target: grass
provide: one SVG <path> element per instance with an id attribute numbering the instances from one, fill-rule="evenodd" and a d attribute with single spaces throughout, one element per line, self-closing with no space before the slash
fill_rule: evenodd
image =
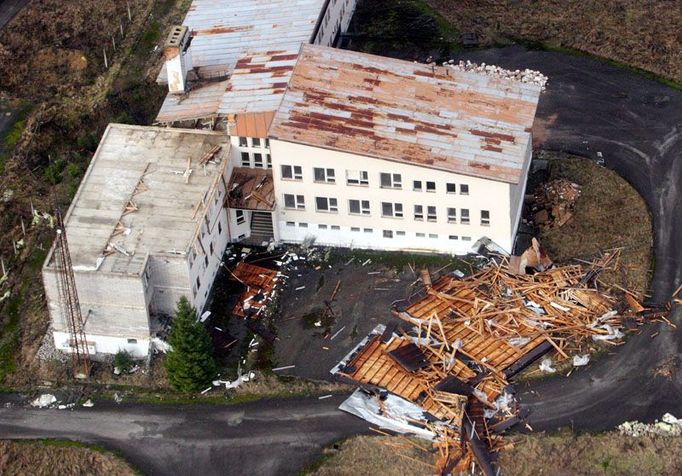
<path id="1" fill-rule="evenodd" d="M 623 179 L 614 172 L 596 164 L 591 160 L 552 153 L 543 155 L 549 162 L 549 179 L 565 178 L 582 186 L 582 193 L 577 202 L 573 219 L 562 227 L 545 229 L 540 232 L 539 239 L 552 258 L 559 262 L 568 262 L 573 258 L 591 259 L 601 251 L 624 246 L 621 258 L 621 264 L 619 270 L 603 272 L 601 280 L 608 284 L 616 284 L 642 296 L 646 291 L 651 277 L 652 243 L 652 221 L 645 203 L 639 194 Z"/>
<path id="2" fill-rule="evenodd" d="M 51 439 L 41 439 L 39 440 L 26 440 L 0 441 L 0 474 L 32 474 L 37 475 L 60 474 L 72 474 L 105 475 L 113 474 L 122 475 L 142 475 L 141 471 L 124 460 L 120 453 L 106 449 L 102 446 L 94 444 L 87 444 L 76 441 Z"/>
<path id="3" fill-rule="evenodd" d="M 14 121 L 0 137 L 0 174 L 4 174 L 5 164 L 13 148 L 19 141 L 26 124 L 26 119 L 32 109 L 31 105 L 25 102 L 23 103 L 20 102 L 18 106 L 19 108 L 18 113 L 14 116 Z M 0 108 L 0 113 L 1 113 L 4 108 Z"/>

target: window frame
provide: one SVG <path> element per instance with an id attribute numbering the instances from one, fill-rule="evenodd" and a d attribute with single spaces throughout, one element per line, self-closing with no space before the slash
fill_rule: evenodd
<path id="1" fill-rule="evenodd" d="M 327 184 L 335 184 L 336 182 L 335 169 L 331 168 L 315 167 L 313 169 L 313 177 L 314 183 Z M 322 171 L 322 179 L 318 179 L 318 171 Z"/>
<path id="2" fill-rule="evenodd" d="M 283 196 L 284 208 L 291 210 L 305 210 L 305 199 L 304 195 L 296 194 L 288 194 L 284 193 Z M 293 206 L 287 205 L 287 197 L 293 197 Z"/>
<path id="3" fill-rule="evenodd" d="M 413 216 L 415 221 L 424 221 L 424 214 L 423 205 L 416 205 L 415 203 L 414 208 L 414 214 Z"/>
<path id="4" fill-rule="evenodd" d="M 471 223 L 470 214 L 470 210 L 467 208 L 461 208 L 460 211 L 460 224 L 464 225 L 468 225 Z"/>
<path id="5" fill-rule="evenodd" d="M 369 184 L 368 172 L 361 170 L 350 170 L 346 169 L 346 184 L 350 186 L 368 186 Z M 357 173 L 358 178 L 351 178 L 351 173 Z"/>
<path id="6" fill-rule="evenodd" d="M 398 173 L 392 173 L 380 172 L 380 188 L 387 189 L 402 189 L 402 175 Z M 384 178 L 387 178 L 389 184 L 387 185 L 384 184 Z"/>
<path id="7" fill-rule="evenodd" d="M 370 202 L 369 200 L 355 199 L 348 199 L 349 215 L 362 216 L 369 216 L 371 213 Z M 358 207 L 358 211 L 353 211 L 353 202 L 357 202 Z"/>
<path id="8" fill-rule="evenodd" d="M 315 196 L 315 211 L 319 213 L 338 213 L 338 202 L 337 198 L 333 197 L 319 197 Z M 324 200 L 326 203 L 326 209 L 320 208 L 320 200 Z M 333 200 L 333 205 L 332 203 Z"/>
<path id="9" fill-rule="evenodd" d="M 490 211 L 488 210 L 481 210 L 480 214 L 481 222 L 480 221 L 481 226 L 490 226 L 491 222 L 490 217 Z M 486 216 L 483 215 L 485 214 Z"/>
<path id="10" fill-rule="evenodd" d="M 404 211 L 402 203 L 396 202 L 382 202 L 381 211 L 383 218 L 400 218 L 400 219 L 404 218 Z M 386 205 L 390 205 L 391 215 L 385 213 L 386 209 Z"/>

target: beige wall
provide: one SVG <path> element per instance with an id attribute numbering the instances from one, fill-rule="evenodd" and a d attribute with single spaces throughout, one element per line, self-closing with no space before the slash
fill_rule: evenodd
<path id="1" fill-rule="evenodd" d="M 510 208 L 510 186 L 505 183 L 451 173 L 432 169 L 275 140 L 271 140 L 277 208 L 276 216 L 281 240 L 287 242 L 299 242 L 309 236 L 315 237 L 318 243 L 335 246 L 350 246 L 381 249 L 434 251 L 454 253 L 467 253 L 475 241 L 485 235 L 509 251 L 512 244 L 512 228 Z M 380 172 L 399 173 L 402 177 L 402 190 L 382 189 L 380 185 Z M 322 166 L 335 169 L 336 184 L 314 183 L 313 168 Z M 369 187 L 346 185 L 346 170 L 363 170 L 368 172 Z M 366 216 L 349 215 L 348 199 L 370 200 L 370 214 Z M 338 213 L 316 212 L 315 197 L 335 197 L 338 202 Z M 414 205 L 422 205 L 426 216 L 428 205 L 437 207 L 437 222 L 414 221 Z M 306 211 L 284 209 L 284 194 L 302 194 L 305 198 Z M 403 219 L 382 217 L 381 202 L 403 203 Z M 303 169 L 303 179 L 299 181 L 283 180 L 281 176 L 281 165 L 300 165 Z M 447 207 L 457 208 L 457 224 L 448 223 Z M 481 210 L 490 210 L 490 226 L 481 226 Z M 470 225 L 461 224 L 461 212 L 463 208 L 469 209 Z M 426 181 L 436 181 L 436 193 L 425 192 Z M 446 183 L 457 183 L 457 194 L 446 193 Z M 423 192 L 413 191 L 413 180 L 422 180 Z M 458 188 L 462 184 L 469 185 L 469 195 L 461 195 Z M 394 238 L 383 238 L 383 230 L 392 230 Z M 339 226 L 340 230 L 331 230 L 331 225 Z M 328 226 L 326 230 L 318 228 L 320 224 Z M 398 231 L 406 232 L 404 236 L 397 236 Z M 300 223 L 306 223 L 308 228 L 301 228 Z M 359 232 L 350 229 L 360 228 Z"/>

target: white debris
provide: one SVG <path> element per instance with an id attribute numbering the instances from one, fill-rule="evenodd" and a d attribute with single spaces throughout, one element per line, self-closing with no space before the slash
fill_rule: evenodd
<path id="1" fill-rule="evenodd" d="M 117 376 L 121 374 L 121 369 L 117 366 L 115 366 L 113 370 L 114 375 L 118 375 Z"/>
<path id="2" fill-rule="evenodd" d="M 458 269 L 456 269 L 451 273 L 455 276 L 459 278 L 463 278 L 465 276 L 463 272 Z"/>
<path id="3" fill-rule="evenodd" d="M 522 346 L 526 344 L 530 341 L 530 338 L 526 337 L 516 337 L 508 339 L 508 343 L 512 346 L 518 347 Z"/>
<path id="4" fill-rule="evenodd" d="M 118 393 L 114 393 L 113 398 L 116 403 L 119 404 L 121 403 L 123 399 Z"/>
<path id="5" fill-rule="evenodd" d="M 202 396 L 203 395 L 209 392 L 212 388 L 213 387 L 209 387 L 205 389 L 206 390 L 201 391 Z"/>
<path id="6" fill-rule="evenodd" d="M 199 319 L 201 323 L 205 322 L 210 316 L 211 315 L 211 311 L 205 311 L 200 317 L 200 319 Z"/>
<path id="7" fill-rule="evenodd" d="M 51 394 L 43 394 L 38 397 L 33 401 L 31 402 L 31 406 L 41 408 L 49 407 L 51 405 L 57 402 L 57 398 Z"/>
<path id="8" fill-rule="evenodd" d="M 155 337 L 151 339 L 151 343 L 153 351 L 156 352 L 166 353 L 172 350 L 172 347 L 165 341 L 157 337 Z"/>
<path id="9" fill-rule="evenodd" d="M 598 329 L 602 329 L 606 331 L 606 334 L 598 334 L 592 335 L 592 340 L 597 341 L 616 340 L 621 339 L 624 335 L 618 327 L 614 327 L 607 324 L 603 324 L 601 325 L 593 326 L 593 328 Z"/>
<path id="10" fill-rule="evenodd" d="M 322 323 L 322 322 L 323 321 L 319 320 L 314 323 L 315 328 L 316 327 L 321 327 Z"/>
<path id="11" fill-rule="evenodd" d="M 520 70 L 509 70 L 496 66 L 483 63 L 479 64 L 468 61 L 459 61 L 458 63 L 448 62 L 443 63 L 444 67 L 458 71 L 473 72 L 501 79 L 528 84 L 532 84 L 540 86 L 543 91 L 549 78 L 540 72 L 528 69 Z"/>
<path id="12" fill-rule="evenodd" d="M 318 397 L 318 400 L 321 400 L 330 398 L 333 396 L 330 394 L 326 395 L 325 395 Z"/>
<path id="13" fill-rule="evenodd" d="M 637 421 L 626 421 L 617 427 L 620 434 L 635 437 L 658 435 L 661 436 L 682 436 L 682 420 L 678 419 L 669 413 L 665 413 L 660 421 L 656 420 L 650 424 L 644 423 Z"/>
<path id="14" fill-rule="evenodd" d="M 546 358 L 541 361 L 541 362 L 539 366 L 539 369 L 544 372 L 549 373 L 555 373 L 556 369 L 552 367 L 552 363 L 553 363 L 551 358 Z"/>
<path id="15" fill-rule="evenodd" d="M 588 364 L 590 360 L 589 354 L 584 354 L 586 355 L 575 355 L 573 358 L 573 366 L 577 367 L 584 366 Z"/>
<path id="16" fill-rule="evenodd" d="M 94 404 L 91 399 L 89 399 L 81 405 L 84 407 L 89 408 L 94 407 Z"/>

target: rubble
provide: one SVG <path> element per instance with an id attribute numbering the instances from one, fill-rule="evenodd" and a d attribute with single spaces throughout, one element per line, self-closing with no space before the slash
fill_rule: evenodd
<path id="1" fill-rule="evenodd" d="M 57 398 L 52 394 L 42 394 L 31 402 L 31 406 L 39 408 L 44 408 L 49 407 L 56 403 L 57 403 Z"/>
<path id="2" fill-rule="evenodd" d="M 541 86 L 543 92 L 549 78 L 540 72 L 528 69 L 520 70 L 510 70 L 497 66 L 484 63 L 475 63 L 468 60 L 466 61 L 461 60 L 456 64 L 454 60 L 450 60 L 441 64 L 445 67 L 458 71 L 473 72 L 505 80 Z"/>
<path id="3" fill-rule="evenodd" d="M 533 211 L 533 221 L 541 227 L 549 228 L 562 226 L 572 219 L 576 203 L 581 194 L 581 186 L 563 178 L 550 181 L 540 186 L 536 191 L 534 196 Z"/>
<path id="4" fill-rule="evenodd" d="M 626 421 L 617 427 L 620 434 L 633 437 L 652 436 L 673 436 L 677 437 L 682 436 L 682 420 L 678 419 L 669 413 L 665 413 L 660 421 L 656 420 L 650 424 L 634 421 Z"/>

